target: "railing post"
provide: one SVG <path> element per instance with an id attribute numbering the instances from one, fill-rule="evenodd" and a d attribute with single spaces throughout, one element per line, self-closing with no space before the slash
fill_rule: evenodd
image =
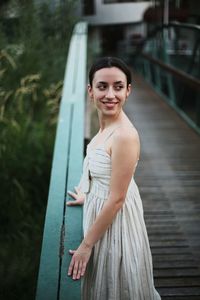
<path id="1" fill-rule="evenodd" d="M 175 104 L 176 103 L 176 99 L 174 87 L 171 74 L 167 73 L 166 72 L 167 84 L 168 88 L 169 96 L 168 98 L 171 103 L 171 104 Z M 169 57 L 166 50 L 167 50 L 166 40 L 164 38 L 163 40 L 163 44 L 162 53 L 163 59 L 166 64 L 170 64 Z"/>

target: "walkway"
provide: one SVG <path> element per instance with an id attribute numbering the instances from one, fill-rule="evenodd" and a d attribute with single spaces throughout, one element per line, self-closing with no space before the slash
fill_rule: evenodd
<path id="1" fill-rule="evenodd" d="M 136 174 L 136 181 L 139 187 L 144 206 L 145 218 L 153 257 L 155 284 L 162 297 L 163 300 L 195 300 L 200 299 L 200 138 L 151 88 L 148 84 L 144 83 L 142 79 L 137 75 L 133 75 L 133 81 L 134 89 L 130 98 L 126 106 L 126 111 L 130 118 L 134 123 L 139 132 L 141 140 L 141 155 Z"/>

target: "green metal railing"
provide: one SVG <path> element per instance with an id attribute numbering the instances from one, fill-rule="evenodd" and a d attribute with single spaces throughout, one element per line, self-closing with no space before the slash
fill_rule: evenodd
<path id="1" fill-rule="evenodd" d="M 82 239 L 82 207 L 70 207 L 66 205 L 67 190 L 73 190 L 74 186 L 78 183 L 81 174 L 83 158 L 84 138 L 84 107 L 85 103 L 86 69 L 87 33 L 87 24 L 82 22 L 76 25 L 71 40 L 65 74 L 63 91 L 60 110 L 57 129 L 53 160 L 49 193 L 44 230 L 41 256 L 36 297 L 37 300 L 61 300 L 72 300 L 80 299 L 80 281 L 73 281 L 67 274 L 68 267 L 71 257 L 69 254 L 69 249 L 76 249 Z"/>
<path id="2" fill-rule="evenodd" d="M 140 54 L 135 55 L 134 62 L 134 66 L 157 91 L 199 134 L 200 132 L 200 26 L 177 23 L 174 22 L 155 29 L 148 37 L 143 44 L 143 48 L 140 47 Z M 187 40 L 189 39 L 188 43 L 184 44 Z"/>

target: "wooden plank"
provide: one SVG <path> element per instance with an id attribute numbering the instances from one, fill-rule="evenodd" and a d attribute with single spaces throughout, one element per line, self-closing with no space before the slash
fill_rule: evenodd
<path id="1" fill-rule="evenodd" d="M 153 258 L 154 262 L 159 261 L 174 261 L 183 260 L 196 261 L 196 259 L 192 257 L 191 258 L 191 253 L 186 254 L 182 254 L 178 253 L 178 254 L 171 253 L 170 255 L 166 254 L 159 254 L 161 255 L 157 254 L 153 255 Z"/>
<path id="2" fill-rule="evenodd" d="M 150 243 L 151 250 L 153 255 L 168 255 L 181 254 L 188 255 L 186 254 L 192 255 L 191 250 L 189 247 L 190 246 L 180 247 L 155 247 L 151 246 L 151 244 Z"/>
<path id="3" fill-rule="evenodd" d="M 151 239 L 151 247 L 161 247 L 165 248 L 166 247 L 188 247 L 188 243 L 185 239 L 184 241 L 178 240 L 162 240 L 152 241 Z"/>
<path id="4" fill-rule="evenodd" d="M 200 287 L 185 287 L 187 288 L 182 287 L 178 287 L 174 288 L 173 287 L 169 288 L 159 288 L 159 290 L 162 294 L 164 296 L 172 296 L 170 297 L 177 296 L 199 296 L 200 298 Z"/>
<path id="5" fill-rule="evenodd" d="M 190 268 L 180 269 L 176 268 L 172 270 L 170 267 L 170 269 L 168 268 L 158 269 L 154 268 L 154 276 L 157 277 L 162 278 L 167 277 L 171 277 L 173 279 L 175 277 L 184 277 L 189 276 L 187 277 L 194 276 L 200 276 L 200 272 L 199 272 L 198 268 L 192 268 L 192 267 Z M 173 283 L 173 280 L 172 281 Z"/>
<path id="6" fill-rule="evenodd" d="M 162 296 L 162 300 L 199 300 L 199 296 L 198 295 L 196 296 L 192 295 L 188 296 L 189 295 L 179 296 L 174 295 L 172 296 Z"/>
<path id="7" fill-rule="evenodd" d="M 179 241 L 184 242 L 184 241 L 188 242 L 187 241 L 182 235 L 180 232 L 176 232 L 176 235 L 175 233 L 171 233 L 163 235 L 164 234 L 160 232 L 159 234 L 148 234 L 149 238 L 151 242 L 162 241 L 169 241 L 167 242 L 174 241 Z"/>
<path id="8" fill-rule="evenodd" d="M 154 281 L 156 286 L 159 287 L 189 287 L 196 286 L 200 287 L 200 276 L 192 277 L 186 276 L 188 277 L 179 277 L 173 278 L 173 282 L 171 277 L 161 278 L 155 278 Z"/>
<path id="9" fill-rule="evenodd" d="M 161 269 L 168 268 L 166 269 L 183 268 L 188 268 L 192 267 L 197 268 L 197 262 L 193 260 L 190 258 L 191 259 L 184 261 L 186 260 L 170 260 L 164 259 L 161 261 L 155 260 L 154 263 L 154 268 L 157 269 Z"/>

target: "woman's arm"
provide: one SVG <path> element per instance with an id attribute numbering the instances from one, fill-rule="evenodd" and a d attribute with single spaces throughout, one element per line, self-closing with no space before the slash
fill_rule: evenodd
<path id="1" fill-rule="evenodd" d="M 113 136 L 113 140 L 111 157 L 112 165 L 112 171 L 110 185 L 110 191 L 109 196 L 103 207 L 101 211 L 98 215 L 95 221 L 87 233 L 79 248 L 75 251 L 70 264 L 69 269 L 68 275 L 73 275 L 73 279 L 78 279 L 84 275 L 87 263 L 91 254 L 91 251 L 96 242 L 101 238 L 109 226 L 113 221 L 117 213 L 123 205 L 126 195 L 129 184 L 134 172 L 137 161 L 138 161 L 140 144 L 138 135 L 136 130 L 133 135 L 133 131 L 125 132 L 121 129 Z"/>

